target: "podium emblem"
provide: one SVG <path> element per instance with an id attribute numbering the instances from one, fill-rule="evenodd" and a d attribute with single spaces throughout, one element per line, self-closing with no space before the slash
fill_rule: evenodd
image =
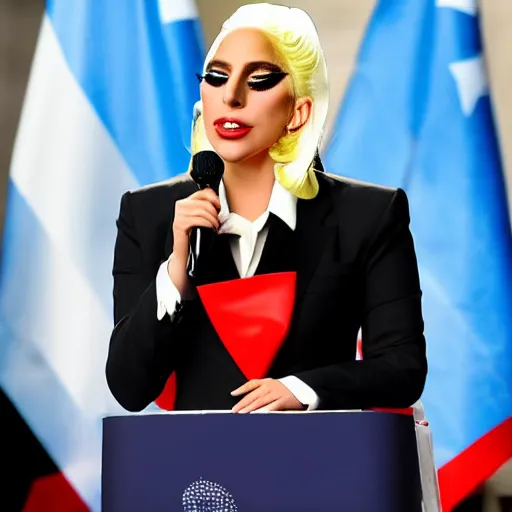
<path id="1" fill-rule="evenodd" d="M 188 486 L 183 493 L 182 503 L 184 512 L 238 512 L 238 508 L 233 497 L 229 491 L 219 484 L 201 478 Z"/>

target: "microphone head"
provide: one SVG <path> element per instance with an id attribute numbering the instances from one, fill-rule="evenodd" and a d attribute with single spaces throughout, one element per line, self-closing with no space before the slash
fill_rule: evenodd
<path id="1" fill-rule="evenodd" d="M 191 176 L 201 190 L 210 186 L 217 194 L 224 171 L 224 163 L 218 154 L 213 151 L 207 150 L 196 153 L 193 157 L 192 164 Z"/>

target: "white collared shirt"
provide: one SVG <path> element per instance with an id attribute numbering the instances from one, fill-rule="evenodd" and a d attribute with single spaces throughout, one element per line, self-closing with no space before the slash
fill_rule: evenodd
<path id="1" fill-rule="evenodd" d="M 267 210 L 257 219 L 253 222 L 229 211 L 225 188 L 222 180 L 219 189 L 219 198 L 221 206 L 219 218 L 221 224 L 220 233 L 239 235 L 230 239 L 230 246 L 237 269 L 241 278 L 253 276 L 259 263 L 268 233 L 267 219 L 270 213 L 276 215 L 294 231 L 296 226 L 296 210 L 297 198 L 283 187 L 275 180 Z M 177 303 L 181 302 L 181 297 L 179 292 L 172 282 L 167 272 L 168 260 L 159 267 L 156 281 L 157 303 L 157 317 L 160 321 L 166 314 L 173 315 Z M 288 388 L 301 403 L 308 406 L 308 410 L 314 410 L 318 405 L 319 399 L 316 393 L 306 384 L 295 376 L 288 376 L 278 380 Z"/>

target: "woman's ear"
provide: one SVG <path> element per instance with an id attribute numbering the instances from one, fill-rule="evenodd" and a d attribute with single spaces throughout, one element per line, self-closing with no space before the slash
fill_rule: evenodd
<path id="1" fill-rule="evenodd" d="M 287 126 L 287 130 L 292 133 L 297 131 L 305 125 L 309 119 L 311 115 L 312 107 L 312 99 L 309 97 L 303 97 L 296 100 L 293 113 L 291 118 Z"/>

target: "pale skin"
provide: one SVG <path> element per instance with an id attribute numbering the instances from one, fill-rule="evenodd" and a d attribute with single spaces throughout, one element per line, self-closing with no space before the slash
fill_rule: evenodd
<path id="1" fill-rule="evenodd" d="M 203 81 L 201 87 L 204 123 L 208 139 L 225 164 L 223 180 L 230 210 L 253 222 L 267 210 L 274 182 L 274 163 L 267 151 L 287 131 L 299 130 L 310 118 L 312 102 L 311 98 L 294 98 L 291 92 L 289 75 L 269 90 L 253 90 L 249 85 L 250 81 L 269 73 L 264 66 L 256 67 L 250 63 L 267 63 L 278 66 L 278 59 L 272 44 L 260 31 L 253 29 L 239 29 L 225 37 L 211 63 L 211 69 L 216 70 L 229 78 L 222 86 L 213 86 Z M 184 299 L 190 298 L 193 291 L 186 272 L 189 249 L 189 238 L 192 228 L 200 226 L 217 230 L 221 227 L 219 222 L 220 200 L 213 190 L 205 189 L 177 202 L 173 227 L 174 242 L 172 257 L 168 265 L 168 274 Z M 269 379 L 251 380 L 232 392 L 233 397 L 245 395 L 233 409 L 233 413 L 246 413 L 259 410 L 279 411 L 286 410 L 304 410 L 303 406 L 281 381 Z M 222 117 L 239 119 L 252 128 L 249 134 L 240 139 L 228 140 L 219 136 L 214 127 L 214 121 Z"/>

